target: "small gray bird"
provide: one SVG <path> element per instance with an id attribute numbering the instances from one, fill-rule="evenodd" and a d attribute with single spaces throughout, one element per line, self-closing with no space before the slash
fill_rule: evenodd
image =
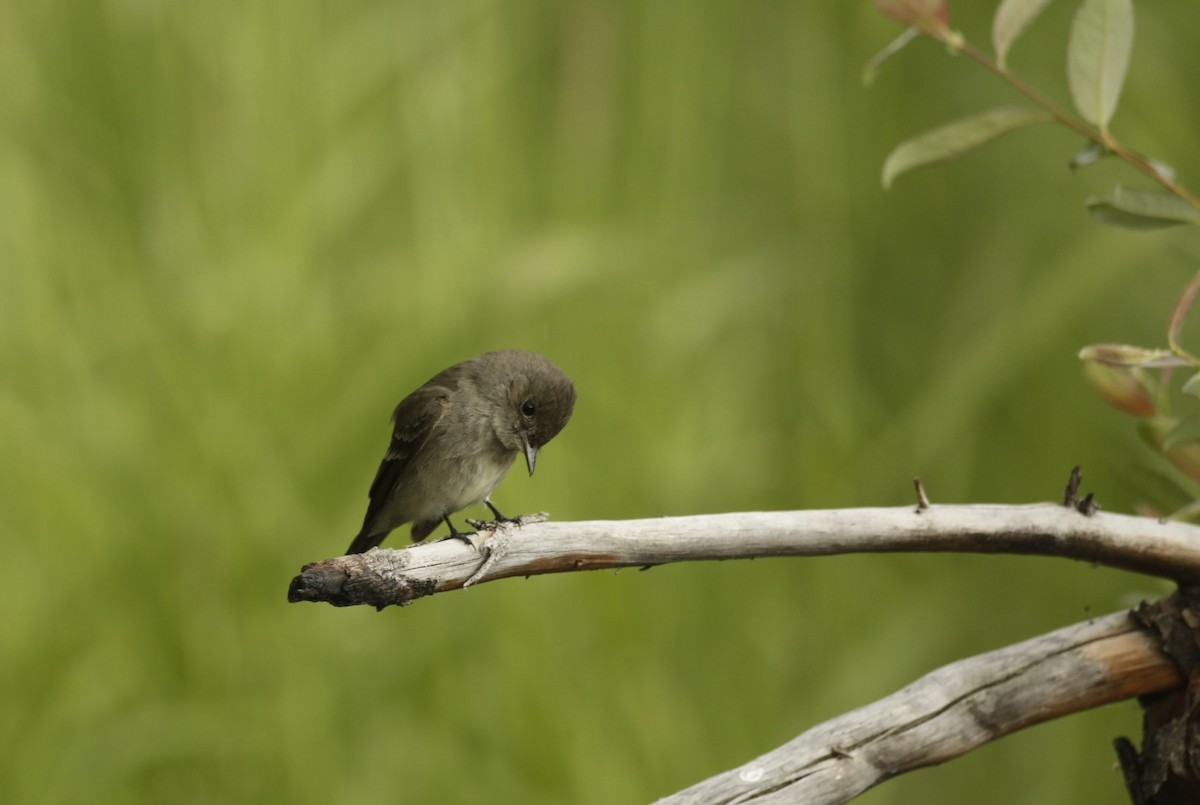
<path id="1" fill-rule="evenodd" d="M 480 501 L 487 505 L 498 521 L 509 521 L 490 501 L 491 493 L 509 471 L 518 453 L 523 453 L 531 476 L 534 471 L 538 450 L 560 432 L 572 415 L 576 394 L 571 380 L 543 355 L 527 351 L 505 350 L 491 352 L 455 365 L 439 373 L 401 401 L 393 413 L 394 430 L 389 448 L 369 490 L 370 501 L 361 530 L 346 553 L 362 553 L 381 543 L 394 528 L 412 521 L 412 541 L 422 541 L 444 520 L 452 536 L 461 538 L 448 516 Z"/>

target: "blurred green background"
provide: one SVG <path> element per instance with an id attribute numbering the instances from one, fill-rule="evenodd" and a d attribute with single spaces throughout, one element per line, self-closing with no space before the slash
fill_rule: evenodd
<path id="1" fill-rule="evenodd" d="M 1053 499 L 1076 462 L 1106 509 L 1126 512 L 1155 490 L 1130 423 L 1090 393 L 1074 354 L 1090 341 L 1161 344 L 1168 314 L 1200 251 L 1186 233 L 1131 234 L 1093 226 L 1080 202 L 1132 174 L 1108 164 L 1072 176 L 1064 165 L 1081 144 L 1053 127 L 1021 132 L 952 165 L 905 176 L 886 194 L 878 170 L 895 142 L 952 118 L 1017 99 L 995 80 L 931 43 L 917 43 L 864 89 L 862 63 L 899 32 L 866 2 L 227 2 L 5 0 L 0 6 L 0 511 L 8 605 L 0 613 L 0 801 L 16 803 L 645 802 L 743 762 L 821 721 L 890 693 L 932 668 L 1164 592 L 1158 581 L 1051 559 L 934 555 L 730 562 L 504 581 L 382 612 L 285 603 L 287 583 L 303 563 L 340 553 L 358 528 L 395 401 L 445 365 L 496 347 L 542 350 L 574 377 L 580 398 L 572 424 L 544 452 L 534 479 L 515 471 L 495 496 L 504 511 L 550 510 L 558 520 L 909 503 L 919 473 L 936 503 Z M 890 782 L 862 797 L 864 803 L 1125 803 L 1110 739 L 1139 733 L 1139 709 L 1126 703 L 1013 735 L 962 760 Z M 1200 184 L 1195 87 L 1200 51 L 1178 35 L 1195 21 L 1188 4 L 1142 4 L 1133 69 L 1114 131 Z M 1013 51 L 1012 65 L 1064 100 L 1063 50 L 1073 4 L 1055 4 Z M 953 12 L 956 25 L 985 46 L 992 3 Z"/>

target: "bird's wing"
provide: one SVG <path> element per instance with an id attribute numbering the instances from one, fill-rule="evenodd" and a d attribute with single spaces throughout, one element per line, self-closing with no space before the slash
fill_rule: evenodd
<path id="1" fill-rule="evenodd" d="M 390 444 L 369 491 L 370 503 L 363 524 L 369 523 L 388 499 L 409 461 L 419 453 L 434 432 L 447 411 L 449 389 L 442 386 L 425 386 L 407 397 L 398 405 L 393 414 L 394 428 Z"/>

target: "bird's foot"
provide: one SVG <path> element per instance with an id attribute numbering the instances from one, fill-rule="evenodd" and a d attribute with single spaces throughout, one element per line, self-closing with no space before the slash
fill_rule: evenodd
<path id="1" fill-rule="evenodd" d="M 545 513 L 538 513 L 509 518 L 499 518 L 495 521 L 482 521 L 466 520 L 469 524 L 480 532 L 489 532 L 489 536 L 482 544 L 482 552 L 486 556 L 479 567 L 463 584 L 464 588 L 472 585 L 483 579 L 490 569 L 508 552 L 512 539 L 510 529 L 514 524 L 518 527 L 527 524 L 546 521 L 549 516 Z"/>
<path id="2" fill-rule="evenodd" d="M 467 523 L 478 531 L 496 532 L 514 526 L 518 528 L 528 524 L 543 522 L 549 519 L 548 513 L 543 512 L 526 514 L 513 517 L 499 516 L 492 520 L 484 520 L 466 519 Z"/>
<path id="3" fill-rule="evenodd" d="M 461 541 L 473 549 L 479 550 L 474 538 L 479 534 L 476 532 L 463 532 L 455 531 L 443 538 L 439 541 L 456 540 Z M 468 523 L 475 527 L 477 527 L 473 521 L 468 520 Z"/>

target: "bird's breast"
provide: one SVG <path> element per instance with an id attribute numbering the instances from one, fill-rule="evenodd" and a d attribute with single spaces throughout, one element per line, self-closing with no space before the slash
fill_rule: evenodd
<path id="1" fill-rule="evenodd" d="M 515 453 L 487 451 L 476 456 L 460 460 L 447 476 L 448 482 L 442 492 L 450 502 L 450 511 L 456 511 L 478 502 L 489 496 L 510 469 L 516 457 Z"/>

